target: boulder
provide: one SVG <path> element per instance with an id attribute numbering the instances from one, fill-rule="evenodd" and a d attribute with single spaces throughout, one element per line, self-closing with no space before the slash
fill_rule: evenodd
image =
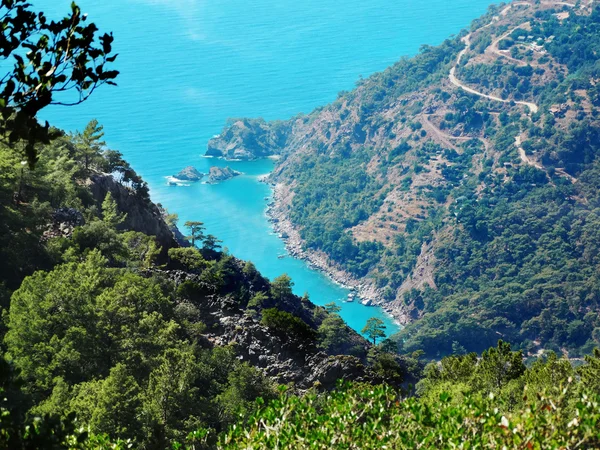
<path id="1" fill-rule="evenodd" d="M 85 220 L 81 212 L 73 208 L 58 208 L 52 214 L 52 220 L 48 225 L 42 236 L 42 240 L 47 240 L 52 238 L 61 237 L 70 238 L 75 228 L 85 224 Z"/>

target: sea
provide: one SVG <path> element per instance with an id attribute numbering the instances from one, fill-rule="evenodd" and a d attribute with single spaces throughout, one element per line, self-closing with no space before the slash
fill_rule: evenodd
<path id="1" fill-rule="evenodd" d="M 236 257 L 252 261 L 263 274 L 271 279 L 285 273 L 292 277 L 296 294 L 308 293 L 312 301 L 320 306 L 333 301 L 341 306 L 341 317 L 359 333 L 369 318 L 378 317 L 385 322 L 389 336 L 401 328 L 379 308 L 363 306 L 358 302 L 345 302 L 349 291 L 302 261 L 288 255 L 283 242 L 273 230 L 264 213 L 272 195 L 271 188 L 258 180 L 273 169 L 275 163 L 268 159 L 251 162 L 225 161 L 203 157 L 209 138 L 220 133 L 228 118 L 261 116 L 267 120 L 286 119 L 302 112 L 307 113 L 336 99 L 338 92 L 352 89 L 357 81 L 389 66 L 404 56 L 413 56 L 423 44 L 434 45 L 459 32 L 487 10 L 489 0 L 78 0 L 80 7 L 101 30 L 113 32 L 118 57 L 113 67 L 120 71 L 117 87 L 103 86 L 87 102 L 76 107 L 50 107 L 40 117 L 67 131 L 82 130 L 91 119 L 97 119 L 104 127 L 106 144 L 111 148 L 119 150 L 150 185 L 152 199 L 178 215 L 181 224 L 188 220 L 203 221 L 208 232 L 223 240 L 223 246 Z M 184 183 L 169 184 L 170 177 L 189 164 L 206 173 L 211 166 L 228 166 L 244 174 L 220 184 Z M 34 6 L 53 19 L 61 18 L 70 8 L 71 0 L 31 0 Z"/>

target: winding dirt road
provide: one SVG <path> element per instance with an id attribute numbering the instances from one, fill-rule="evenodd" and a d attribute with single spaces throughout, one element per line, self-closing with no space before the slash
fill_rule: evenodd
<path id="1" fill-rule="evenodd" d="M 528 65 L 527 63 L 521 60 L 514 58 L 506 53 L 507 51 L 500 50 L 498 46 L 501 41 L 505 39 L 512 34 L 515 30 L 529 26 L 529 22 L 525 23 L 517 26 L 513 28 L 494 40 L 490 46 L 486 48 L 485 53 L 490 53 L 495 55 L 506 59 L 520 66 Z"/>
<path id="2" fill-rule="evenodd" d="M 517 147 L 519 156 L 522 161 L 526 164 L 533 166 L 541 170 L 546 170 L 545 167 L 528 157 L 525 151 L 522 146 L 522 139 L 521 135 L 515 136 L 515 146 Z M 576 178 L 566 172 L 564 168 L 556 168 L 555 173 L 564 178 L 568 179 L 572 183 L 578 182 Z"/>
<path id="3" fill-rule="evenodd" d="M 483 93 L 463 84 L 456 76 L 456 71 L 466 53 L 470 50 L 472 32 L 461 39 L 465 47 L 458 55 L 455 65 L 450 69 L 449 76 L 449 81 L 457 87 L 465 91 L 483 98 L 504 103 L 510 103 L 510 100 Z M 508 59 L 516 63 L 522 63 L 522 62 L 500 52 L 497 44 L 511 34 L 514 30 L 529 25 L 528 21 L 512 29 L 493 41 L 491 45 L 486 50 Z M 515 146 L 517 147 L 519 156 L 522 162 L 542 170 L 546 170 L 541 164 L 528 157 L 522 146 L 522 139 L 520 134 L 515 139 Z M 526 106 L 531 114 L 538 113 L 539 107 L 533 102 L 515 101 L 515 104 Z M 505 8 L 498 15 L 505 16 L 512 7 L 520 5 L 527 6 L 532 6 L 527 2 L 514 2 Z M 556 173 L 574 183 L 578 180 L 569 174 L 563 168 L 557 168 Z M 542 0 L 541 4 L 547 4 L 560 5 L 575 8 L 575 4 L 559 1 L 548 0 L 546 1 Z M 491 22 L 482 27 L 476 31 L 492 26 L 495 22 L 499 20 L 499 16 L 494 16 Z M 437 130 L 438 137 L 442 139 L 452 137 L 446 136 L 439 130 Z M 592 6 L 594 0 L 590 0 L 588 6 Z M 432 124 L 428 122 L 429 126 L 435 129 Z"/>
<path id="4" fill-rule="evenodd" d="M 471 40 L 472 33 L 468 33 L 462 40 L 466 47 L 459 53 L 455 64 L 450 70 L 449 75 L 449 79 L 452 84 L 465 91 L 483 98 L 504 103 L 509 103 L 512 101 L 478 91 L 462 83 L 456 76 L 456 71 L 463 57 L 470 49 Z M 533 102 L 515 101 L 515 104 L 526 106 L 531 114 L 538 113 L 539 107 Z M 499 12 L 500 16 L 505 16 L 513 6 L 532 6 L 527 2 L 514 2 Z M 577 5 L 571 3 L 558 1 L 549 0 L 540 2 L 543 4 L 549 4 L 567 6 L 572 8 Z M 494 41 L 491 46 L 497 48 L 497 44 L 516 29 L 526 25 L 522 24 Z M 496 15 L 490 23 L 482 27 L 477 31 L 491 26 L 500 18 Z M 502 56 L 512 60 L 515 59 L 499 53 Z M 589 4 L 593 4 L 593 0 L 591 0 Z"/>
<path id="5" fill-rule="evenodd" d="M 515 146 L 517 147 L 520 159 L 526 164 L 531 165 L 537 168 L 537 169 L 544 170 L 544 167 L 540 164 L 530 159 L 527 155 L 525 151 L 522 146 L 522 140 L 521 135 L 519 135 L 515 137 Z"/>
<path id="6" fill-rule="evenodd" d="M 461 39 L 464 44 L 465 42 L 465 47 L 459 54 L 455 65 L 450 69 L 449 76 L 450 82 L 457 87 L 465 91 L 483 98 L 504 103 L 510 103 L 512 100 L 503 99 L 499 97 L 483 93 L 467 86 L 458 80 L 456 76 L 456 70 L 462 59 L 462 58 L 470 48 L 470 40 L 472 33 L 470 33 Z M 535 103 L 520 101 L 516 101 L 513 103 L 525 106 L 529 109 L 530 113 L 537 113 L 539 109 Z M 486 26 L 492 25 L 492 22 Z"/>

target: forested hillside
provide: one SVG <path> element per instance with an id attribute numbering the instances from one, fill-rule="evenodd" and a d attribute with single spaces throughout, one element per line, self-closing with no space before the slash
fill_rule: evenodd
<path id="1" fill-rule="evenodd" d="M 285 217 L 298 230 L 309 259 L 326 262 L 335 272 L 344 271 L 357 286 L 366 283 L 377 290 L 374 296 L 365 288 L 362 294 L 385 307 L 407 325 L 396 339 L 404 351 L 423 350 L 432 359 L 452 352 L 453 347 L 480 352 L 501 338 L 533 355 L 547 348 L 577 358 L 600 343 L 599 288 L 597 269 L 598 189 L 600 128 L 598 119 L 600 71 L 597 60 L 600 42 L 600 11 L 594 2 L 556 2 L 548 0 L 491 7 L 487 15 L 475 21 L 470 29 L 436 47 L 424 46 L 416 57 L 403 60 L 381 73 L 360 81 L 352 92 L 342 92 L 334 103 L 283 124 L 245 119 L 232 122 L 210 146 L 228 149 L 231 154 L 255 151 L 258 156 L 269 152 L 282 155 L 271 179 L 276 188 L 276 218 Z"/>
<path id="2" fill-rule="evenodd" d="M 310 388 L 331 389 L 339 379 L 400 383 L 414 380 L 420 370 L 419 362 L 375 348 L 343 323 L 334 304 L 323 309 L 292 294 L 293 281 L 285 275 L 270 281 L 261 276 L 251 262 L 243 262 L 221 251 L 218 239 L 204 233 L 201 221 L 183 224 L 190 233 L 188 240 L 177 242 L 176 217 L 150 201 L 147 186 L 118 153 L 104 146 L 101 126 L 93 120 L 83 132 L 56 138 L 51 144 L 37 147 L 38 158 L 34 170 L 20 164 L 20 155 L 9 147 L 0 147 L 3 168 L 0 183 L 2 242 L 0 249 L 5 366 L 2 377 L 8 424 L 15 429 L 34 416 L 76 420 L 96 433 L 133 441 L 140 447 L 163 448 L 199 428 L 217 432 L 255 409 L 254 400 L 275 398 L 277 385 L 287 385 L 296 393 Z M 19 447 L 19 433 L 0 436 L 2 446 Z"/>
<path id="3" fill-rule="evenodd" d="M 597 54 L 599 13 L 586 4 L 516 2 L 512 7 L 494 8 L 471 31 L 370 78 L 323 110 L 285 122 L 237 120 L 211 145 L 211 153 L 239 157 L 282 155 L 274 176 L 280 195 L 276 207 L 297 225 L 308 247 L 328 255 L 350 274 L 374 282 L 383 298 L 412 322 L 395 340 L 386 339 L 376 318 L 366 322 L 369 342 L 344 324 L 334 303 L 320 307 L 292 293 L 293 281 L 285 274 L 268 281 L 252 264 L 226 252 L 217 237 L 206 234 L 201 220 L 183 223 L 150 198 L 148 186 L 122 156 L 103 142 L 103 127 L 92 119 L 84 130 L 67 133 L 36 121 L 39 111 L 51 104 L 78 104 L 102 84 L 114 84 L 112 35 L 100 35 L 75 4 L 65 20 L 52 23 L 22 0 L 2 1 L 3 55 L 14 57 L 15 65 L 0 82 L 0 449 L 187 449 L 572 448 L 600 448 L 600 352 L 592 349 L 599 341 L 596 229 L 600 222 L 597 151 Z M 73 103 L 57 99 L 66 89 L 76 94 Z"/>

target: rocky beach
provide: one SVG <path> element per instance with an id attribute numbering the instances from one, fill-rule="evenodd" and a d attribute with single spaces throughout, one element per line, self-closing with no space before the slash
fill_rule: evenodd
<path id="1" fill-rule="evenodd" d="M 272 189 L 272 199 L 269 203 L 266 212 L 268 219 L 272 224 L 274 230 L 285 243 L 288 253 L 293 257 L 304 260 L 312 268 L 321 271 L 341 286 L 351 290 L 355 297 L 353 301 L 358 301 L 367 306 L 378 306 L 393 317 L 398 324 L 406 324 L 410 320 L 407 314 L 401 309 L 393 306 L 382 300 L 382 294 L 372 283 L 357 279 L 337 265 L 323 252 L 303 248 L 303 241 L 298 230 L 294 226 L 288 218 L 286 212 L 294 194 L 289 187 L 279 183 L 273 183 L 268 175 L 263 175 L 259 180 L 270 185 Z"/>

